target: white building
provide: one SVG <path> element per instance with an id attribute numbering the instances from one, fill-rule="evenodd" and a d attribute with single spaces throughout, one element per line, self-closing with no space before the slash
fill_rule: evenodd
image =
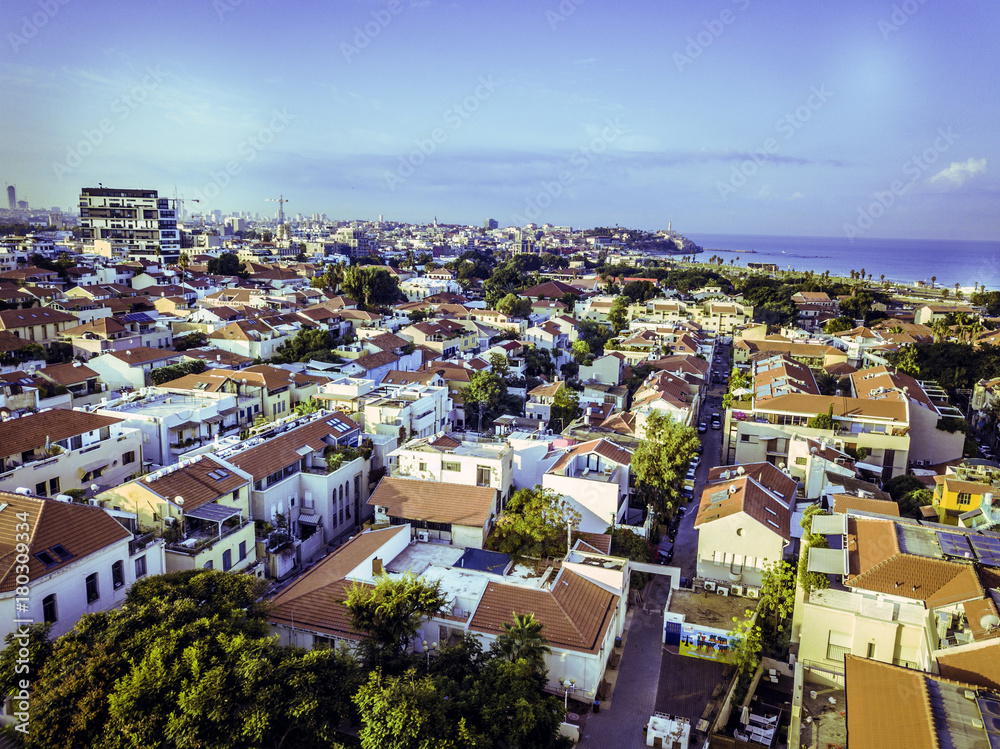
<path id="1" fill-rule="evenodd" d="M 50 636 L 54 639 L 70 631 L 84 614 L 110 610 L 121 605 L 130 586 L 139 578 L 164 572 L 164 551 L 162 542 L 148 537 L 137 537 L 111 514 L 101 508 L 10 492 L 0 492 L 0 530 L 5 538 L 13 539 L 22 532 L 30 538 L 26 563 L 15 563 L 14 547 L 10 546 L 10 562 L 0 582 L 0 638 L 18 629 L 18 621 L 52 623 Z"/>

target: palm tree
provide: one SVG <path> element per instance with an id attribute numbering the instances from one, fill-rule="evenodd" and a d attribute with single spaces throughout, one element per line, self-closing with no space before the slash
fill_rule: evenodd
<path id="1" fill-rule="evenodd" d="M 546 672 L 544 656 L 551 653 L 548 641 L 541 633 L 543 626 L 532 614 L 519 615 L 512 611 L 513 624 L 505 622 L 503 626 L 505 631 L 498 636 L 493 646 L 494 651 L 501 657 L 511 662 L 525 660 L 537 674 Z"/>
<path id="2" fill-rule="evenodd" d="M 933 288 L 936 282 L 936 276 L 932 276 L 931 279 L 932 288 Z"/>

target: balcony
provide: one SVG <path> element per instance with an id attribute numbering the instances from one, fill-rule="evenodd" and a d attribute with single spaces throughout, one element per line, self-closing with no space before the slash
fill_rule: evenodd
<path id="1" fill-rule="evenodd" d="M 166 550 L 173 552 L 195 556 L 215 543 L 241 530 L 251 523 L 247 518 L 240 516 L 238 520 L 227 520 L 218 524 L 193 518 L 185 520 L 187 527 L 182 536 L 171 539 L 173 526 L 163 532 L 163 536 L 166 541 Z M 221 510 L 228 509 L 218 505 L 213 505 Z"/>

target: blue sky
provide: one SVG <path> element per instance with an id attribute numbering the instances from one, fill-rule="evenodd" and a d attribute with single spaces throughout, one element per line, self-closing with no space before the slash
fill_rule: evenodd
<path id="1" fill-rule="evenodd" d="M 149 187 L 203 201 L 194 207 L 273 212 L 265 198 L 287 195 L 288 211 L 348 218 L 477 223 L 490 216 L 506 225 L 531 221 L 577 226 L 616 224 L 706 233 L 1000 239 L 999 69 L 990 42 L 1000 24 L 1000 3 L 932 0 L 801 3 L 754 0 L 654 3 L 581 1 L 484 3 L 409 0 L 294 3 L 258 0 L 178 0 L 140 3 L 115 0 L 6 0 L 0 8 L 0 174 L 34 205 L 74 206 L 81 186 Z"/>

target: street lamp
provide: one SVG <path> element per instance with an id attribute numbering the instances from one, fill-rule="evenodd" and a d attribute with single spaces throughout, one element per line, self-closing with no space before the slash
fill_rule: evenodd
<path id="1" fill-rule="evenodd" d="M 438 644 L 436 641 L 428 643 L 428 640 L 421 640 L 423 650 L 426 655 L 428 670 L 429 668 L 429 664 L 430 654 L 432 650 L 436 652 L 438 648 Z"/>
<path id="2" fill-rule="evenodd" d="M 568 712 L 568 695 L 570 692 L 575 690 L 575 678 L 565 678 L 560 683 L 563 687 L 565 691 L 564 707 Z"/>

